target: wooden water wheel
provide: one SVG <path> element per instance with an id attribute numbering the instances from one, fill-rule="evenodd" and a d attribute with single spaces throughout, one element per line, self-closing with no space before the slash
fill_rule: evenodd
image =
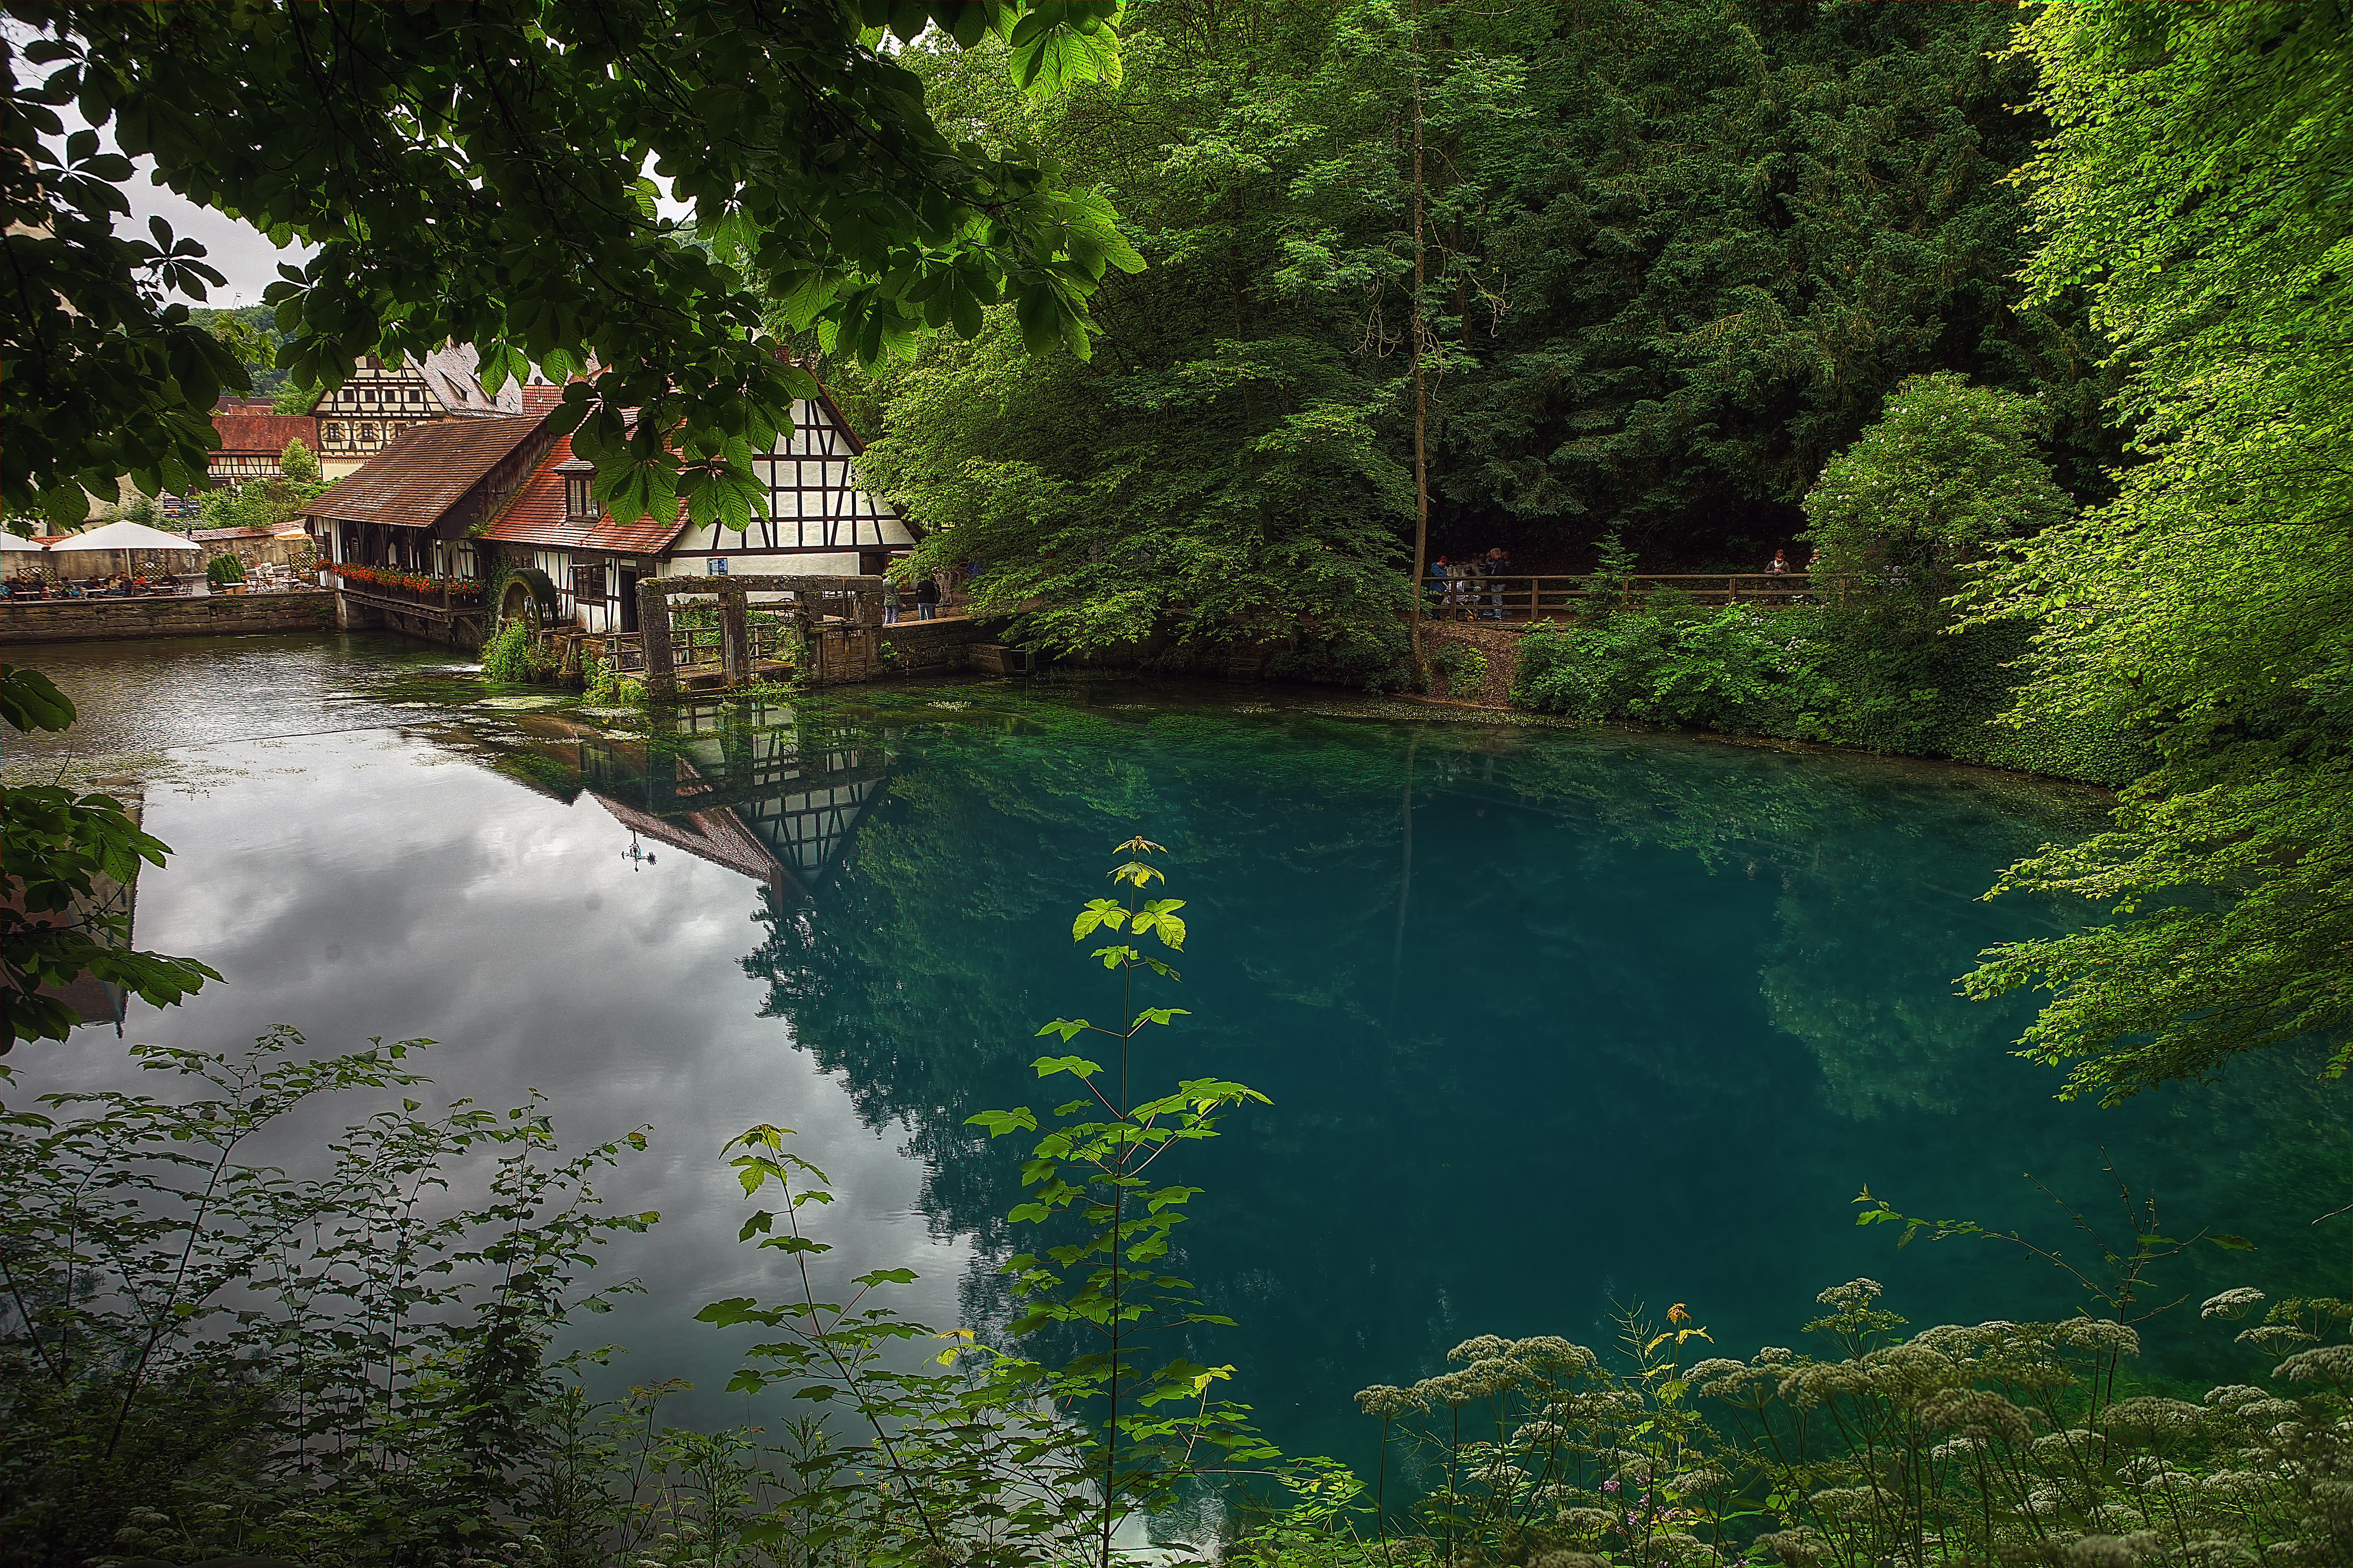
<path id="1" fill-rule="evenodd" d="M 525 567 L 512 570 L 503 590 L 498 611 L 501 625 L 518 616 L 533 627 L 554 625 L 559 616 L 559 601 L 554 584 L 545 573 L 536 568 Z"/>

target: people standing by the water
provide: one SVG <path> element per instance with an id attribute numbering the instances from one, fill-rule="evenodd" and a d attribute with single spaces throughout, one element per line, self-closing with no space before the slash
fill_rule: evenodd
<path id="1" fill-rule="evenodd" d="M 1785 574 L 1789 573 L 1792 569 L 1786 549 L 1778 549 L 1765 570 L 1769 574 Z"/>
<path id="2" fill-rule="evenodd" d="M 928 621 L 935 619 L 941 595 L 936 576 L 925 576 L 919 582 L 915 595 L 919 620 Z"/>
<path id="3" fill-rule="evenodd" d="M 1488 551 L 1482 568 L 1483 574 L 1490 581 L 1488 619 L 1500 621 L 1504 618 L 1505 584 L 1503 579 L 1509 574 L 1511 561 L 1504 547 L 1498 546 Z"/>
<path id="4" fill-rule="evenodd" d="M 885 576 L 881 595 L 882 620 L 885 626 L 898 624 L 901 608 L 900 587 L 896 581 Z"/>

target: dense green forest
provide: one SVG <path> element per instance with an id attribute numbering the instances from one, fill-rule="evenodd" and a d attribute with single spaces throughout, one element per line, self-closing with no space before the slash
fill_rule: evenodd
<path id="1" fill-rule="evenodd" d="M 1940 370 L 2038 400 L 2042 453 L 2078 499 L 2105 497 L 2123 443 L 2103 407 L 2119 375 L 2074 292 L 2029 304 L 2015 279 L 2034 247 L 2024 195 L 2009 179 L 2049 127 L 2031 111 L 2032 64 L 2000 55 L 2016 11 L 1995 3 L 1861 5 L 1595 0 L 1485 6 L 1141 0 L 1124 17 L 1124 74 L 1040 102 L 1015 92 L 986 54 L 919 44 L 907 53 L 944 120 L 1004 146 L 1031 147 L 1113 199 L 1145 268 L 1103 279 L 1092 358 L 1022 356 L 1012 320 L 925 342 L 877 374 L 841 369 L 878 442 L 871 471 L 923 520 L 955 524 L 949 553 L 1006 565 L 1006 603 L 1041 590 L 1060 607 L 1043 629 L 1079 637 L 1108 618 L 1134 631 L 1171 607 L 1276 616 L 1409 553 L 1413 105 L 1419 82 L 1426 204 L 1433 553 L 1507 546 L 1520 570 L 1586 570 L 1600 535 L 1618 527 L 1648 568 L 1757 569 L 1805 525 L 1799 505 L 1827 462 L 1867 427 L 1905 377 Z M 1356 607 L 1377 617 L 1389 603 L 1366 584 Z"/>

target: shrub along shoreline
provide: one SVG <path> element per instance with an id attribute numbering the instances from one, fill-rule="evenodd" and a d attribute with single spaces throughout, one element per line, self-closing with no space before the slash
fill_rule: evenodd
<path id="1" fill-rule="evenodd" d="M 1701 606 L 1662 594 L 1644 607 L 1570 622 L 1544 622 L 1479 643 L 1491 650 L 1477 684 L 1457 678 L 1448 694 L 1568 719 L 1627 721 L 1695 731 L 1801 741 L 1884 753 L 1951 760 L 2120 788 L 2145 773 L 2157 761 L 2147 739 L 2119 724 L 2036 715 L 2016 723 L 2004 718 L 2024 681 L 2032 628 L 2020 622 L 1918 636 L 1862 612 L 1810 605 Z M 1471 642 L 1470 627 L 1432 628 L 1433 661 L 1448 647 Z"/>

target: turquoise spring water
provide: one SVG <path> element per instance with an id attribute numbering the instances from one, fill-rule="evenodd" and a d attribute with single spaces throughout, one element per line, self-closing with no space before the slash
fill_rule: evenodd
<path id="1" fill-rule="evenodd" d="M 2031 1003 L 1969 1004 L 1951 985 L 1982 947 L 2089 918 L 2057 900 L 1978 897 L 2009 859 L 2100 821 L 2096 792 L 1982 771 L 1627 731 L 1471 722 L 1313 689 L 975 680 L 687 711 L 675 730 L 528 694 L 489 695 L 443 658 L 371 638 L 251 640 L 55 649 L 40 660 L 86 709 L 68 738 L 0 741 L 6 774 L 137 780 L 150 826 L 177 852 L 139 887 L 140 944 L 204 957 L 228 978 L 181 1010 L 131 1010 L 124 1038 L 225 1047 L 287 1021 L 321 1047 L 424 1036 L 439 1092 L 504 1103 L 536 1087 L 581 1141 L 652 1124 L 652 1146 L 608 1184 L 616 1205 L 665 1215 L 604 1266 L 649 1286 L 584 1340 L 626 1345 L 605 1384 L 689 1378 L 684 1416 L 768 1419 L 724 1385 L 733 1342 L 690 1320 L 711 1299 L 776 1293 L 776 1259 L 735 1244 L 744 1202 L 717 1155 L 728 1135 L 760 1120 L 793 1126 L 842 1196 L 819 1221 L 840 1270 L 911 1267 L 903 1308 L 937 1324 L 1002 1321 L 992 1269 L 1018 1191 L 1013 1151 L 963 1124 L 976 1110 L 1034 1102 L 1038 1025 L 1114 1005 L 1067 928 L 1130 833 L 1166 844 L 1170 891 L 1191 901 L 1180 1018 L 1144 1061 L 1145 1074 L 1237 1078 L 1271 1097 L 1171 1174 L 1202 1187 L 1176 1265 L 1236 1326 L 1190 1342 L 1288 1450 L 1365 1460 L 1371 1436 L 1350 1394 L 1438 1371 L 1447 1347 L 1479 1332 L 1609 1341 L 1617 1310 L 1683 1302 L 1725 1355 L 1795 1343 L 1819 1289 L 1868 1275 L 1914 1322 L 2063 1314 L 2082 1300 L 2057 1269 L 1992 1243 L 1894 1245 L 1892 1229 L 1855 1227 L 1853 1200 L 1865 1184 L 1908 1212 L 2019 1228 L 2089 1267 L 2096 1255 L 2049 1193 L 2120 1235 L 2117 1176 L 2157 1200 L 2167 1232 L 2241 1231 L 2260 1249 L 2177 1265 L 2144 1370 L 2161 1380 L 2244 1376 L 2225 1333 L 2196 1322 L 2195 1301 L 2230 1285 L 2333 1289 L 2348 1267 L 2344 1204 L 2348 1141 L 2337 1098 L 2285 1058 L 2110 1110 L 2054 1101 L 2055 1074 L 2007 1055 Z M 131 1079 L 112 1027 L 16 1052 L 16 1095 Z M 290 1161 L 354 1104 L 288 1128 L 272 1152 Z"/>

